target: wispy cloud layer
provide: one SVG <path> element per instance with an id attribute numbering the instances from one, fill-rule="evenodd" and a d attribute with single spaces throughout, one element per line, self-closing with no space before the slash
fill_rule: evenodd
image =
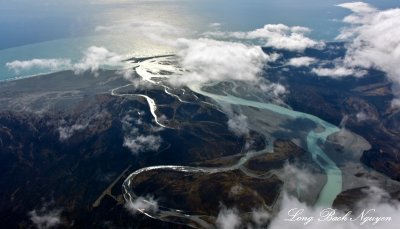
<path id="1" fill-rule="evenodd" d="M 96 121 L 107 119 L 107 118 L 110 114 L 105 110 L 103 110 L 91 115 L 83 115 L 74 120 L 74 123 L 70 123 L 66 120 L 64 119 L 60 120 L 59 125 L 57 129 L 59 136 L 59 140 L 61 141 L 65 141 L 72 137 L 75 134 L 79 132 L 83 132 L 84 130 L 88 128 L 93 127 L 93 125 L 96 125 Z"/>
<path id="2" fill-rule="evenodd" d="M 366 3 L 362 2 L 351 2 L 347 3 L 339 4 L 338 6 L 352 10 L 354 13 L 361 14 L 376 13 L 377 11 L 377 9 Z M 351 15 L 351 16 L 346 17 L 345 21 L 349 20 L 353 20 L 355 19 L 355 15 Z"/>
<path id="3" fill-rule="evenodd" d="M 312 69 L 311 72 L 319 76 L 323 76 L 335 78 L 339 78 L 347 76 L 351 76 L 360 77 L 364 76 L 367 72 L 364 70 L 360 70 L 343 66 L 336 66 L 333 68 L 318 67 Z"/>
<path id="4" fill-rule="evenodd" d="M 62 126 L 58 127 L 59 137 L 60 141 L 64 141 L 68 139 L 72 136 L 73 136 L 75 132 L 80 131 L 86 129 L 87 125 L 88 124 L 81 125 L 83 124 L 74 124 L 71 126 Z"/>
<path id="5" fill-rule="evenodd" d="M 150 133 L 140 133 L 139 127 L 144 124 L 140 117 L 146 113 L 142 111 L 137 111 L 138 115 L 139 116 L 127 115 L 121 120 L 123 128 L 125 135 L 123 145 L 124 146 L 130 149 L 133 154 L 137 154 L 142 152 L 151 151 L 155 151 L 159 149 L 162 143 L 162 139 L 160 136 Z M 153 128 L 149 128 L 150 132 L 156 132 L 160 130 Z"/>
<path id="6" fill-rule="evenodd" d="M 71 60 L 67 59 L 34 59 L 30 60 L 25 60 L 23 61 L 17 60 L 10 62 L 6 63 L 6 67 L 11 70 L 12 70 L 17 73 L 28 70 L 34 68 L 44 69 L 53 71 L 67 68 L 71 66 Z"/>
<path id="7" fill-rule="evenodd" d="M 136 154 L 140 152 L 147 151 L 153 151 L 158 150 L 161 145 L 162 140 L 161 137 L 153 135 L 141 135 L 132 137 L 129 136 L 124 138 L 124 141 L 123 146 L 128 147 L 131 151 L 131 152 Z"/>

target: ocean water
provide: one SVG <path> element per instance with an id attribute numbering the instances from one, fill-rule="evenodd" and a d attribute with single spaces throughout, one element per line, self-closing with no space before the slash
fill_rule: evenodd
<path id="1" fill-rule="evenodd" d="M 153 55 L 171 53 L 171 48 L 150 40 L 142 34 L 135 31 L 126 30 L 115 32 L 100 31 L 95 30 L 100 26 L 111 26 L 122 23 L 163 22 L 177 27 L 188 28 L 194 23 L 185 12 L 185 4 L 180 4 L 176 2 L 162 1 L 96 0 L 70 1 L 66 2 L 62 1 L 40 0 L 34 2 L 28 0 L 0 1 L 0 81 L 45 73 L 42 69 L 30 69 L 26 71 L 15 72 L 7 67 L 7 63 L 17 60 L 21 61 L 35 59 L 69 59 L 73 62 L 79 61 L 84 55 L 85 50 L 92 46 L 105 47 L 110 51 L 125 57 Z"/>
<path id="2" fill-rule="evenodd" d="M 101 35 L 97 36 L 87 36 L 75 38 L 69 38 L 53 40 L 0 50 L 0 81 L 26 77 L 51 72 L 47 72 L 42 69 L 33 69 L 22 70 L 17 72 L 7 67 L 7 63 L 17 60 L 46 59 L 69 59 L 73 63 L 78 63 L 84 56 L 87 49 L 92 46 L 103 47 L 107 48 L 111 52 L 113 52 L 127 59 L 133 56 L 142 56 L 164 54 L 168 54 L 172 52 L 170 48 L 150 42 L 146 42 L 146 40 L 138 38 L 134 39 L 128 39 L 122 36 Z M 60 68 L 56 70 L 67 70 Z"/>
<path id="3" fill-rule="evenodd" d="M 36 58 L 67 58 L 77 62 L 83 56 L 83 52 L 90 46 L 101 46 L 121 55 L 126 56 L 146 56 L 170 53 L 172 48 L 151 40 L 136 31 L 122 30 L 117 33 L 97 32 L 96 27 L 101 26 L 108 26 L 120 23 L 163 22 L 190 32 L 195 31 L 199 33 L 209 30 L 209 23 L 221 23 L 221 30 L 236 31 L 244 31 L 259 28 L 266 24 L 275 23 L 305 26 L 313 30 L 310 36 L 316 39 L 333 40 L 343 25 L 339 20 L 350 12 L 334 5 L 349 1 L 337 0 L 226 0 L 151 0 L 147 1 L 137 0 L 82 0 L 62 1 L 40 0 L 36 1 L 24 0 L 18 0 L 10 1 L 0 0 L 0 80 L 4 80 L 44 73 L 42 69 L 33 69 L 23 72 L 14 72 L 6 67 L 6 63 L 16 60 L 28 60 Z M 369 0 L 368 2 L 382 9 L 400 6 L 399 0 Z"/>
<path id="4" fill-rule="evenodd" d="M 340 29 L 344 24 L 340 20 L 351 12 L 336 5 L 348 2 L 352 2 L 352 0 L 199 0 L 190 5 L 192 10 L 199 13 L 210 22 L 217 22 L 222 24 L 224 29 L 232 31 L 241 30 L 253 30 L 262 27 L 266 24 L 274 24 L 281 23 L 293 26 L 304 26 L 312 29 L 311 37 L 331 41 L 337 36 Z M 400 2 L 397 0 L 366 0 L 362 1 L 381 9 L 400 7 Z"/>

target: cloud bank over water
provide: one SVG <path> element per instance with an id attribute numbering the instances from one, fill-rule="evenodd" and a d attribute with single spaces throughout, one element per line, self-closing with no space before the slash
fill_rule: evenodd
<path id="1" fill-rule="evenodd" d="M 87 71 L 89 71 L 95 75 L 97 75 L 98 70 L 102 67 L 107 66 L 122 66 L 122 62 L 124 59 L 124 57 L 115 53 L 110 51 L 103 47 L 92 46 L 83 52 L 82 58 L 78 61 L 74 62 L 70 59 L 41 59 L 21 60 L 17 60 L 10 62 L 6 62 L 6 67 L 16 73 L 27 71 L 36 68 L 43 70 L 52 72 L 64 70 L 73 70 L 77 74 L 81 74 Z"/>
<path id="2" fill-rule="evenodd" d="M 84 53 L 84 55 L 80 62 L 73 64 L 73 66 L 72 67 L 76 74 L 81 74 L 86 71 L 90 71 L 92 73 L 96 74 L 100 67 L 105 65 L 112 66 L 120 65 L 121 63 L 124 59 L 123 57 L 115 53 L 111 52 L 105 48 L 103 47 L 92 46 L 87 49 Z"/>
<path id="3" fill-rule="evenodd" d="M 10 62 L 6 63 L 6 67 L 11 70 L 12 70 L 17 73 L 28 70 L 34 68 L 44 69 L 54 71 L 58 71 L 56 70 L 67 68 L 71 66 L 71 60 L 67 59 L 34 59 L 30 60 L 25 60 L 23 61 L 17 60 Z"/>
<path id="4" fill-rule="evenodd" d="M 267 24 L 263 27 L 252 31 L 242 32 L 237 31 L 235 32 L 222 32 L 220 31 L 208 32 L 204 34 L 211 37 L 228 38 L 234 38 L 242 40 L 251 40 L 256 43 L 262 46 L 288 50 L 293 51 L 298 51 L 302 52 L 307 48 L 323 48 L 325 45 L 323 41 L 319 41 L 311 39 L 307 36 L 311 31 L 308 27 L 295 26 L 291 27 L 283 24 Z"/>

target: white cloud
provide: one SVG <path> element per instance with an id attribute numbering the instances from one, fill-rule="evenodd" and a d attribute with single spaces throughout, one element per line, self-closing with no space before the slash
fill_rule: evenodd
<path id="1" fill-rule="evenodd" d="M 84 53 L 84 55 L 80 62 L 73 64 L 73 68 L 76 74 L 81 74 L 86 71 L 89 71 L 95 74 L 97 74 L 97 72 L 101 66 L 116 66 L 121 65 L 121 63 L 124 59 L 123 57 L 115 53 L 111 52 L 105 48 L 103 47 L 92 46 L 87 49 Z"/>
<path id="2" fill-rule="evenodd" d="M 300 194 L 307 191 L 310 187 L 316 183 L 316 180 L 314 176 L 311 171 L 305 168 L 300 168 L 294 165 L 289 163 L 285 163 L 283 170 L 280 174 L 285 182 L 284 184 L 285 186 L 286 191 L 298 193 Z"/>
<path id="3" fill-rule="evenodd" d="M 118 75 L 122 75 L 124 78 L 125 79 L 131 82 L 131 86 L 136 89 L 140 89 L 142 90 L 146 88 L 149 88 L 153 85 L 148 81 L 144 80 L 139 76 L 137 75 L 135 70 L 132 68 L 128 68 L 126 69 L 118 70 L 117 73 Z"/>
<path id="4" fill-rule="evenodd" d="M 161 137 L 153 135 L 140 135 L 136 136 L 125 136 L 123 146 L 128 147 L 131 151 L 132 153 L 136 154 L 140 152 L 149 151 L 153 151 L 158 150 L 161 145 L 162 141 Z"/>
<path id="5" fill-rule="evenodd" d="M 325 68 L 323 67 L 313 68 L 311 72 L 319 76 L 325 76 L 334 78 L 338 78 L 348 76 L 362 77 L 363 76 L 367 73 L 365 70 L 360 70 L 352 68 L 348 68 L 344 66 L 337 66 L 333 68 Z"/>
<path id="6" fill-rule="evenodd" d="M 337 5 L 338 6 L 349 9 L 356 13 L 364 14 L 369 13 L 374 13 L 378 10 L 377 9 L 366 3 L 362 2 L 348 2 L 350 3 L 345 3 Z"/>
<path id="7" fill-rule="evenodd" d="M 222 208 L 218 215 L 216 222 L 217 225 L 219 229 L 236 229 L 240 228 L 241 222 L 240 216 L 238 214 L 237 210 L 233 209 L 230 209 Z"/>
<path id="8" fill-rule="evenodd" d="M 362 190 L 365 195 L 364 199 L 357 203 L 359 208 L 362 208 L 366 206 L 364 205 L 376 205 L 391 199 L 390 195 L 384 190 L 376 186 L 371 186 L 366 189 Z M 398 200 L 393 200 L 394 203 L 398 202 L 396 201 Z"/>
<path id="9" fill-rule="evenodd" d="M 139 110 L 135 109 L 130 111 L 130 114 L 125 115 L 121 120 L 123 129 L 125 134 L 123 145 L 124 146 L 130 149 L 133 154 L 137 154 L 141 152 L 150 151 L 154 151 L 158 150 L 162 142 L 162 138 L 159 136 L 151 134 L 145 135 L 147 134 L 140 133 L 140 126 L 144 125 L 142 117 L 146 112 Z M 148 131 L 146 132 L 155 132 L 159 131 L 159 130 L 150 125 L 150 127 L 145 127 Z"/>
<path id="10" fill-rule="evenodd" d="M 130 212 L 133 214 L 135 214 L 139 212 L 153 212 L 153 213 L 158 211 L 158 202 L 152 197 L 139 197 L 132 202 L 128 202 L 125 204 L 125 208 Z"/>
<path id="11" fill-rule="evenodd" d="M 270 97 L 274 99 L 274 101 L 279 100 L 281 96 L 287 93 L 287 92 L 286 88 L 282 85 L 278 83 L 263 83 L 263 82 L 258 85 L 257 85 L 263 92 L 264 93 L 270 95 Z"/>
<path id="12" fill-rule="evenodd" d="M 264 209 L 254 209 L 250 212 L 246 212 L 246 216 L 241 217 L 241 213 L 235 208 L 229 209 L 224 206 L 222 206 L 215 222 L 217 228 L 222 229 L 230 229 L 249 228 L 247 229 L 256 228 L 265 228 L 268 224 L 272 217 L 271 213 Z"/>
<path id="13" fill-rule="evenodd" d="M 14 71 L 14 72 L 18 73 L 22 71 L 26 71 L 31 69 L 33 68 L 44 69 L 54 71 L 65 69 L 71 66 L 71 61 L 68 59 L 33 59 L 31 60 L 27 60 L 23 61 L 17 60 L 11 62 L 7 62 L 6 65 L 7 68 Z"/>
<path id="14" fill-rule="evenodd" d="M 249 134 L 249 129 L 247 121 L 247 116 L 246 116 L 242 114 L 238 115 L 233 115 L 228 121 L 228 128 L 238 136 L 247 135 Z"/>
<path id="15" fill-rule="evenodd" d="M 46 206 L 38 210 L 36 210 L 36 209 L 29 212 L 30 219 L 34 224 L 37 228 L 42 229 L 52 228 L 56 227 L 61 224 L 61 210 L 48 210 Z"/>
<path id="16" fill-rule="evenodd" d="M 68 139 L 73 136 L 76 132 L 82 131 L 89 127 L 90 126 L 95 125 L 97 124 L 91 122 L 94 120 L 102 120 L 107 119 L 110 114 L 105 110 L 103 110 L 89 116 L 82 115 L 84 116 L 79 117 L 74 124 L 70 123 L 63 119 L 59 121 L 59 127 L 57 128 L 59 135 L 59 139 L 60 141 L 64 141 Z"/>
<path id="17" fill-rule="evenodd" d="M 60 141 L 63 141 L 69 139 L 74 133 L 78 131 L 83 130 L 88 126 L 86 125 L 79 124 L 75 124 L 71 126 L 62 126 L 58 127 L 59 137 Z"/>
<path id="18" fill-rule="evenodd" d="M 179 50 L 177 54 L 180 60 L 182 67 L 188 71 L 182 76 L 175 76 L 170 79 L 170 83 L 177 85 L 183 85 L 193 83 L 205 83 L 213 81 L 221 81 L 232 80 L 254 82 L 259 81 L 259 74 L 266 62 L 276 60 L 277 56 L 265 54 L 261 48 L 257 46 L 250 46 L 234 42 L 220 41 L 209 39 L 177 39 L 177 46 Z"/>
<path id="19" fill-rule="evenodd" d="M 252 210 L 252 220 L 256 225 L 257 227 L 255 228 L 263 228 L 263 226 L 265 226 L 271 218 L 271 214 L 268 212 L 262 209 Z"/>
<path id="20" fill-rule="evenodd" d="M 396 98 L 397 99 L 393 99 L 391 103 L 391 107 L 394 108 L 400 108 L 400 99 Z"/>
<path id="21" fill-rule="evenodd" d="M 121 121 L 122 122 L 122 126 L 124 131 L 131 135 L 135 135 L 138 134 L 139 130 L 135 125 L 139 125 L 143 124 L 140 115 L 139 116 L 139 117 L 135 119 L 136 118 L 132 117 L 128 114 L 124 116 Z M 139 114 L 141 113 L 139 112 L 138 112 Z"/>
<path id="22" fill-rule="evenodd" d="M 358 122 L 362 122 L 368 120 L 369 118 L 365 112 L 364 112 L 361 111 L 357 113 L 356 116 Z"/>
<path id="23" fill-rule="evenodd" d="M 309 38 L 305 35 L 311 31 L 305 27 L 301 27 L 297 26 L 291 27 L 281 24 L 267 24 L 263 28 L 248 32 L 245 36 L 250 39 L 262 39 L 266 41 L 265 46 L 270 47 L 281 49 L 285 49 L 293 51 L 303 51 L 307 48 L 320 48 L 324 46 L 324 43 L 320 41 L 316 41 Z"/>
<path id="24" fill-rule="evenodd" d="M 96 75 L 100 67 L 109 66 L 121 66 L 124 59 L 124 57 L 110 51 L 103 47 L 92 46 L 83 52 L 83 56 L 80 61 L 74 63 L 69 59 L 38 59 L 26 60 L 22 61 L 18 60 L 6 63 L 7 68 L 16 72 L 25 71 L 35 68 L 52 71 L 59 71 L 68 69 L 72 69 L 76 74 L 81 74 L 88 71 Z M 120 74 L 130 74 L 125 72 L 124 72 Z"/>
<path id="25" fill-rule="evenodd" d="M 229 196 L 235 196 L 240 194 L 243 190 L 243 186 L 240 184 L 235 184 L 237 185 L 232 186 L 229 192 Z"/>
<path id="26" fill-rule="evenodd" d="M 297 57 L 295 58 L 291 58 L 288 62 L 287 64 L 292 66 L 297 67 L 308 66 L 318 61 L 317 60 L 317 59 L 310 57 Z"/>
<path id="27" fill-rule="evenodd" d="M 220 31 L 204 33 L 204 34 L 213 37 L 231 37 L 239 39 L 254 40 L 262 45 L 267 47 L 271 47 L 279 49 L 284 49 L 292 51 L 303 51 L 307 48 L 322 48 L 325 46 L 324 42 L 314 40 L 306 36 L 311 30 L 305 27 L 295 26 L 291 27 L 283 24 L 268 24 L 261 28 L 257 29 L 253 31 L 243 32 L 220 32 Z"/>
<path id="28" fill-rule="evenodd" d="M 354 13 L 344 18 L 344 22 L 350 25 L 343 29 L 337 39 L 351 39 L 344 61 L 347 66 L 356 66 L 366 68 L 375 68 L 384 71 L 392 82 L 396 85 L 400 85 L 400 69 L 398 65 L 400 61 L 400 8 L 389 9 L 385 10 L 379 10 L 366 3 L 361 2 L 347 3 L 338 5 L 338 6 L 349 9 Z M 400 96 L 399 90 L 392 90 L 396 96 Z"/>
<path id="29" fill-rule="evenodd" d="M 137 72 L 132 68 L 126 68 L 128 69 L 123 69 L 118 71 L 118 74 L 123 76 L 126 80 L 135 82 L 139 79 L 135 73 Z"/>

